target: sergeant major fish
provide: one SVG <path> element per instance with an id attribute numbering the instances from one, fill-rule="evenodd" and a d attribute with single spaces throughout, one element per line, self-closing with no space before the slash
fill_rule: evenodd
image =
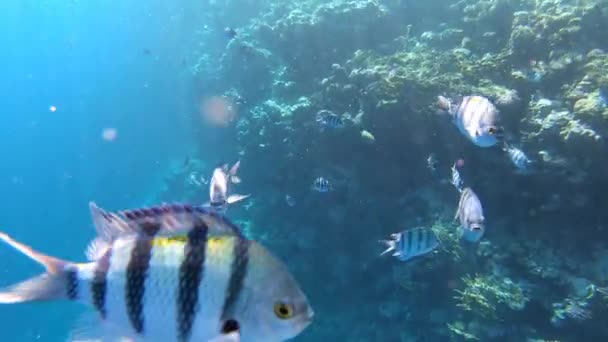
<path id="1" fill-rule="evenodd" d="M 482 147 L 490 147 L 495 145 L 502 136 L 502 129 L 499 125 L 500 117 L 498 109 L 486 98 L 481 96 L 465 96 L 461 100 L 454 103 L 449 99 L 442 96 L 438 96 L 438 106 L 441 111 L 446 112 L 450 115 L 454 123 L 458 128 L 460 132 L 476 145 Z"/>
<path id="2" fill-rule="evenodd" d="M 462 236 L 465 240 L 473 242 L 479 241 L 483 235 L 485 230 L 485 220 L 481 203 L 478 197 L 471 188 L 467 187 L 462 190 L 456 213 L 454 219 L 458 219 L 462 227 Z"/>
<path id="3" fill-rule="evenodd" d="M 74 331 L 70 340 L 99 339 L 107 342 L 128 339 L 144 342 L 230 341 L 257 342 L 283 341 L 295 337 L 311 323 L 313 312 L 305 296 L 284 265 L 257 242 L 246 239 L 234 224 L 210 209 L 185 205 L 172 205 L 110 213 L 91 203 L 91 211 L 98 235 L 87 250 L 88 263 L 75 263 L 42 254 L 0 232 L 0 239 L 45 267 L 45 273 L 4 289 L 0 294 L 0 304 L 56 300 L 78 301 L 90 306 L 97 317 Z"/>
<path id="4" fill-rule="evenodd" d="M 389 247 L 379 255 L 384 255 L 390 252 L 401 261 L 407 261 L 419 256 L 421 256 L 431 252 L 438 247 L 439 242 L 435 234 L 429 229 L 420 227 L 410 229 L 397 233 L 391 234 L 391 240 L 382 240 L 378 241 Z"/>
<path id="5" fill-rule="evenodd" d="M 240 183 L 240 178 L 237 177 L 236 174 L 240 165 L 240 161 L 237 161 L 229 170 L 227 164 L 217 168 L 214 171 L 210 183 L 210 188 L 209 192 L 210 200 L 208 204 L 217 211 L 224 214 L 229 204 L 232 204 L 247 198 L 251 195 L 241 195 L 237 194 L 229 195 L 230 185 Z"/>
<path id="6" fill-rule="evenodd" d="M 460 192 L 464 191 L 463 190 L 463 185 L 464 183 L 457 168 L 458 165 L 460 160 L 456 162 L 455 162 L 451 168 L 451 178 L 450 183 Z"/>
<path id="7" fill-rule="evenodd" d="M 343 118 L 327 110 L 322 110 L 317 113 L 316 117 L 316 121 L 322 125 L 334 129 L 339 129 L 345 127 L 345 122 Z"/>
<path id="8" fill-rule="evenodd" d="M 515 147 L 507 144 L 502 148 L 507 154 L 512 163 L 517 169 L 517 170 L 521 172 L 525 172 L 529 170 L 529 167 L 532 162 L 521 149 Z"/>

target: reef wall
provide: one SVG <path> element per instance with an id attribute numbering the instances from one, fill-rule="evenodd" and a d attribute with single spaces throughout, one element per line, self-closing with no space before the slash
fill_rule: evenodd
<path id="1" fill-rule="evenodd" d="M 608 285 L 608 246 L 605 240 L 608 214 L 602 207 L 608 200 L 606 145 L 608 122 L 608 3 L 604 1 L 529 0 L 391 1 L 240 1 L 213 2 L 213 28 L 202 22 L 200 55 L 192 70 L 198 96 L 221 96 L 238 107 L 239 117 L 225 132 L 223 140 L 234 154 L 223 155 L 225 163 L 240 157 L 244 191 L 254 194 L 248 205 L 230 210 L 255 238 L 261 239 L 286 260 L 309 293 L 318 318 L 299 340 L 398 341 L 482 339 L 520 341 L 537 339 L 596 340 L 608 332 L 600 317 L 606 312 L 604 285 Z M 518 175 L 501 148 L 479 149 L 460 135 L 447 118 L 436 114 L 436 95 L 451 96 L 477 94 L 490 98 L 501 111 L 508 139 L 525 150 L 536 166 L 531 174 Z M 434 152 L 446 180 L 455 158 L 465 159 L 464 177 L 485 203 L 488 232 L 477 247 L 457 242 L 456 224 L 451 222 L 459 196 L 449 184 L 430 175 L 425 159 Z M 432 226 L 445 243 L 442 253 L 407 264 L 379 256 L 378 238 L 414 225 Z M 164 198 L 180 194 L 181 198 L 204 201 L 206 192 L 187 180 L 209 172 L 211 166 L 193 158 L 186 166 L 176 166 L 168 177 Z M 340 114 L 347 124 L 340 130 L 321 130 L 314 118 L 321 109 Z M 314 177 L 330 178 L 335 189 L 322 195 L 310 190 Z M 232 40 L 222 35 L 223 26 L 233 27 L 237 33 Z M 218 142 L 202 136 L 199 151 Z M 284 196 L 295 199 L 291 207 Z"/>

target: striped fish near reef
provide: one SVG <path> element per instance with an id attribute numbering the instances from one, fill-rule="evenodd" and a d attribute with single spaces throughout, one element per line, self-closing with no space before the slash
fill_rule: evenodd
<path id="1" fill-rule="evenodd" d="M 502 148 L 507 154 L 512 163 L 519 172 L 524 173 L 529 170 L 529 166 L 530 166 L 532 162 L 521 149 L 515 147 L 507 144 Z"/>
<path id="2" fill-rule="evenodd" d="M 344 127 L 345 123 L 344 119 L 336 114 L 331 112 L 327 110 L 322 110 L 317 113 L 316 117 L 316 121 L 322 125 L 334 129 L 339 129 Z"/>
<path id="3" fill-rule="evenodd" d="M 458 219 L 463 228 L 462 237 L 466 240 L 472 242 L 476 242 L 480 240 L 484 233 L 485 229 L 485 219 L 483 215 L 483 209 L 480 201 L 478 197 L 471 188 L 467 187 L 462 190 L 457 210 L 454 219 Z"/>
<path id="4" fill-rule="evenodd" d="M 410 229 L 397 233 L 391 234 L 391 240 L 381 240 L 378 242 L 385 244 L 388 248 L 379 255 L 384 255 L 390 252 L 401 261 L 408 261 L 416 257 L 424 255 L 429 253 L 439 246 L 439 241 L 434 233 L 429 229 L 420 227 Z"/>
<path id="5" fill-rule="evenodd" d="M 450 183 L 460 192 L 462 192 L 464 183 L 457 168 L 457 163 L 454 163 L 452 167 L 451 168 L 451 176 Z"/>
<path id="6" fill-rule="evenodd" d="M 464 96 L 460 101 L 453 101 L 440 95 L 438 98 L 438 106 L 441 111 L 446 112 L 451 116 L 452 120 L 459 130 L 465 136 L 476 145 L 482 147 L 489 147 L 493 146 L 502 138 L 503 130 L 499 125 L 500 117 L 498 109 L 487 98 L 480 96 Z"/>
<path id="7" fill-rule="evenodd" d="M 145 209 L 124 211 L 118 214 L 106 212 L 91 202 L 91 211 L 98 235 L 87 250 L 88 263 L 76 263 L 62 260 L 42 254 L 2 233 L 0 239 L 44 266 L 47 272 L 3 290 L 0 294 L 0 304 L 67 299 L 84 303 L 94 308 L 97 317 L 78 326 L 70 340 L 87 340 L 118 341 L 124 339 L 146 342 L 227 341 L 260 342 L 284 341 L 297 335 L 310 324 L 313 314 L 306 297 L 284 265 L 259 244 L 244 237 L 238 228 L 224 217 L 207 208 L 182 205 L 167 205 Z"/>
<path id="8" fill-rule="evenodd" d="M 233 204 L 247 198 L 251 195 L 241 195 L 237 194 L 229 195 L 230 185 L 240 183 L 241 181 L 236 174 L 240 165 L 240 161 L 238 161 L 228 170 L 228 164 L 224 164 L 222 167 L 215 168 L 210 182 L 210 188 L 209 192 L 210 200 L 206 205 L 210 206 L 220 213 L 225 213 L 229 204 Z"/>

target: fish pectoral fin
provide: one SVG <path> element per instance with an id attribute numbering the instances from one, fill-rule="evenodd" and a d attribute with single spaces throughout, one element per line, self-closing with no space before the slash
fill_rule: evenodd
<path id="1" fill-rule="evenodd" d="M 97 313 L 91 312 L 87 312 L 79 317 L 73 326 L 66 342 L 103 342 L 107 341 L 118 342 L 141 342 L 141 338 L 138 338 L 125 333 L 122 329 L 106 320 L 101 319 Z"/>
<path id="2" fill-rule="evenodd" d="M 103 239 L 99 237 L 91 241 L 86 250 L 85 253 L 86 256 L 89 261 L 95 261 L 100 259 L 104 256 L 111 246 L 109 242 L 103 240 Z"/>
<path id="3" fill-rule="evenodd" d="M 240 333 L 236 331 L 220 335 L 207 341 L 208 342 L 240 342 Z"/>

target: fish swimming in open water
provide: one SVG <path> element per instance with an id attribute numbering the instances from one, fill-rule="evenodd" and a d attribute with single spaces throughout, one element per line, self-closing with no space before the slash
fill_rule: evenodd
<path id="1" fill-rule="evenodd" d="M 461 100 L 453 101 L 440 95 L 438 98 L 438 106 L 441 111 L 449 114 L 453 122 L 458 128 L 460 132 L 476 145 L 482 147 L 492 147 L 502 138 L 503 130 L 500 124 L 500 115 L 498 110 L 491 101 L 484 97 L 480 96 L 464 96 Z"/>
<path id="2" fill-rule="evenodd" d="M 421 256 L 429 253 L 439 246 L 439 241 L 433 231 L 429 229 L 420 227 L 410 229 L 397 233 L 391 234 L 391 240 L 382 240 L 378 241 L 389 247 L 379 255 L 383 255 L 392 252 L 395 257 L 402 261 L 407 261 L 419 256 Z"/>
<path id="3" fill-rule="evenodd" d="M 327 179 L 323 177 L 317 177 L 313 182 L 312 186 L 311 187 L 313 191 L 324 193 L 331 191 L 333 187 L 330 181 Z"/>
<path id="4" fill-rule="evenodd" d="M 132 341 L 151 342 L 227 341 L 262 342 L 282 341 L 295 337 L 311 323 L 313 312 L 306 297 L 283 263 L 270 254 L 263 246 L 244 237 L 238 227 L 211 209 L 184 205 L 170 205 L 112 213 L 107 212 L 91 203 L 90 207 L 98 235 L 87 250 L 88 263 L 75 263 L 42 254 L 0 232 L 0 239 L 45 267 L 47 272 L 0 291 L 0 304 L 56 300 L 73 300 L 89 305 L 95 313 L 96 318 L 74 330 L 70 340 L 100 339 L 107 342 L 128 339 Z"/>
<path id="5" fill-rule="evenodd" d="M 471 188 L 467 187 L 462 190 L 456 213 L 454 219 L 458 219 L 462 227 L 462 236 L 465 240 L 473 242 L 479 241 L 485 232 L 485 220 L 481 203 L 478 197 Z"/>
<path id="6" fill-rule="evenodd" d="M 209 192 L 210 200 L 207 204 L 220 213 L 225 213 L 229 204 L 233 204 L 247 198 L 251 195 L 243 195 L 235 194 L 229 195 L 231 184 L 237 184 L 241 182 L 236 174 L 240 165 L 240 161 L 237 161 L 229 170 L 227 164 L 217 168 L 215 168 L 210 182 L 210 188 Z"/>

